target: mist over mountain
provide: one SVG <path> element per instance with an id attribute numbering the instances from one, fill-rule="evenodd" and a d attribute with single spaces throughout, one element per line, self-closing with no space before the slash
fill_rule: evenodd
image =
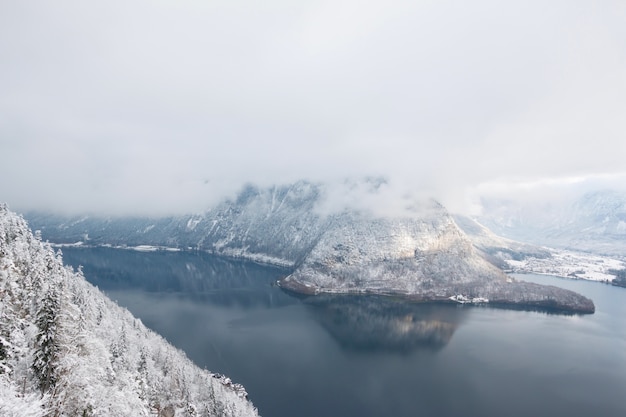
<path id="1" fill-rule="evenodd" d="M 504 304 L 592 312 L 594 308 L 591 301 L 564 290 L 550 289 L 533 284 L 514 282 L 488 261 L 456 224 L 453 218 L 442 205 L 433 200 L 405 200 L 389 202 L 381 181 L 369 178 L 358 184 L 348 183 L 348 190 L 358 189 L 361 196 L 356 204 L 338 205 L 333 211 L 327 208 L 328 185 L 303 181 L 285 185 L 262 188 L 251 185 L 244 187 L 235 199 L 224 201 L 202 214 L 163 218 L 96 218 L 88 217 L 66 218 L 33 214 L 27 215 L 33 227 L 41 231 L 43 238 L 58 243 L 133 247 L 145 245 L 182 250 L 199 250 L 222 256 L 256 261 L 286 267 L 290 273 L 281 283 L 282 288 L 306 294 L 331 293 L 371 293 L 404 297 L 419 301 L 451 301 L 451 297 Z M 404 204 L 404 210 L 392 213 L 378 211 L 376 203 L 381 200 L 387 205 Z M 372 210 L 363 204 L 364 200 L 371 204 Z"/>
<path id="2" fill-rule="evenodd" d="M 560 248 L 592 252 L 602 254 L 624 256 L 626 252 L 626 191 L 604 189 L 587 192 L 575 198 L 558 200 L 551 199 L 522 202 L 504 199 L 490 199 L 486 198 L 482 200 L 482 213 L 477 217 L 478 221 L 499 235 L 524 242 Z"/>
<path id="3" fill-rule="evenodd" d="M 481 224 L 469 217 L 457 214 L 453 217 L 457 224 L 467 235 L 477 249 L 493 264 L 503 269 L 508 269 L 507 260 L 520 260 L 531 257 L 534 258 L 547 258 L 552 256 L 550 250 L 540 246 L 521 242 L 501 237 L 497 235 Z"/>
<path id="4" fill-rule="evenodd" d="M 53 244 L 186 252 L 278 266 L 285 273 L 279 284 L 284 290 L 313 297 L 379 295 L 421 302 L 481 304 L 582 313 L 595 312 L 593 301 L 569 290 L 517 281 L 502 271 L 522 259 L 548 259 L 542 245 L 626 256 L 626 198 L 603 183 L 626 184 L 626 58 L 626 8 L 623 1 L 553 0 L 498 1 L 314 0 L 162 1 L 146 0 L 0 1 L 0 199 L 27 218 L 32 228 Z M 168 405 L 179 414 L 255 415 L 256 411 L 226 381 L 201 372 L 85 284 L 18 221 L 10 214 L 0 237 L 0 316 L 0 415 L 150 415 Z M 411 347 L 402 332 L 441 348 L 455 331 L 455 321 L 432 325 L 439 319 L 407 310 L 407 324 L 396 317 L 376 323 L 367 310 L 396 311 L 395 305 L 375 307 L 362 300 L 342 307 L 317 306 L 326 319 L 320 321 L 336 338 L 356 321 L 371 321 L 373 330 L 393 326 L 391 345 Z M 31 368 L 41 342 L 43 299 L 51 306 L 58 297 L 69 308 L 59 317 L 72 343 L 65 341 L 56 392 L 38 362 L 38 377 Z M 596 261 L 621 283 L 626 283 L 626 264 Z M 564 185 L 585 182 L 585 197 L 553 191 Z M 560 275 L 578 277 L 593 275 L 569 263 Z M 183 285 L 174 274 L 157 275 L 157 285 Z M 542 266 L 534 272 L 555 273 L 554 265 Z M 540 189 L 528 200 L 520 191 Z M 73 364 L 86 373 L 73 379 Z M 595 278 L 608 280 L 607 271 Z"/>
<path id="5" fill-rule="evenodd" d="M 47 210 L 68 214 L 92 213 L 102 216 L 165 216 L 199 212 L 233 196 L 249 180 L 263 188 L 304 178 L 314 182 L 369 175 L 384 175 L 406 192 L 422 191 L 456 213 L 469 205 L 467 193 L 487 182 L 532 181 L 624 172 L 626 93 L 626 63 L 621 56 L 626 47 L 626 11 L 620 1 L 591 2 L 576 0 L 497 2 L 491 0 L 419 2 L 370 0 L 229 2 L 118 0 L 95 4 L 72 0 L 58 0 L 33 7 L 23 2 L 3 2 L 0 11 L 0 92 L 0 151 L 5 158 L 0 170 L 0 197 L 18 211 Z"/>

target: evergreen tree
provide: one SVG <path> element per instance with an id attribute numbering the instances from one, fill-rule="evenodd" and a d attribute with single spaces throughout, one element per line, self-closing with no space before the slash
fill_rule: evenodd
<path id="1" fill-rule="evenodd" d="M 10 369 L 8 365 L 9 353 L 10 346 L 8 341 L 4 337 L 0 335 L 0 374 L 4 373 L 9 371 Z"/>
<path id="2" fill-rule="evenodd" d="M 38 380 L 40 390 L 44 393 L 54 386 L 57 380 L 57 366 L 60 354 L 60 347 L 58 338 L 58 334 L 60 314 L 60 299 L 58 291 L 53 285 L 46 293 L 43 299 L 40 307 L 37 313 L 36 324 L 39 329 L 35 339 L 35 344 L 36 348 L 32 367 Z"/>
<path id="3" fill-rule="evenodd" d="M 144 326 L 127 311 L 118 307 L 85 281 L 81 274 L 64 267 L 61 258 L 37 237 L 32 235 L 23 219 L 9 211 L 0 203 L 0 416 L 40 417 L 49 416 L 147 416 L 156 411 L 186 408 L 180 415 L 195 416 L 199 415 L 253 417 L 258 415 L 252 405 L 224 386 L 207 372 L 199 370 L 182 354 Z"/>

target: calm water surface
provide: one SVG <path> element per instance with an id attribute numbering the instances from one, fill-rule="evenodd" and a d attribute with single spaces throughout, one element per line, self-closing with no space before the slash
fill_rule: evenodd
<path id="1" fill-rule="evenodd" d="M 201 367 L 229 375 L 235 381 L 244 384 L 259 411 L 264 417 L 390 416 L 626 416 L 626 289 L 590 282 L 531 275 L 517 275 L 521 279 L 573 289 L 595 300 L 597 312 L 593 315 L 581 316 L 552 315 L 544 313 L 449 305 L 412 305 L 395 300 L 372 298 L 300 298 L 289 295 L 272 285 L 285 271 L 247 263 L 227 261 L 202 254 L 157 252 L 147 253 L 110 249 L 63 249 L 66 264 L 83 265 L 86 278 L 183 351 Z"/>

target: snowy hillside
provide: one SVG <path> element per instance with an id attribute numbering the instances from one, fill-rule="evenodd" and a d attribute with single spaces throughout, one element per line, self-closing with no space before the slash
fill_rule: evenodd
<path id="1" fill-rule="evenodd" d="M 623 275 L 626 270 L 626 258 L 622 256 L 604 256 L 586 252 L 574 251 L 544 247 L 518 242 L 498 236 L 474 220 L 467 217 L 456 215 L 455 220 L 467 235 L 478 250 L 482 251 L 490 262 L 507 272 L 543 274 L 575 279 L 582 279 L 595 281 L 610 282 L 616 285 L 623 285 L 618 278 Z"/>
<path id="2" fill-rule="evenodd" d="M 234 199 L 225 201 L 202 214 L 159 219 L 109 219 L 82 217 L 67 219 L 31 214 L 30 220 L 34 227 L 41 230 L 43 238 L 55 242 L 94 245 L 133 246 L 145 245 L 206 251 L 217 255 L 240 258 L 282 266 L 291 270 L 292 274 L 280 283 L 285 289 L 306 293 L 371 293 L 400 295 L 417 300 L 445 301 L 457 296 L 491 300 L 500 304 L 551 308 L 592 313 L 594 307 L 590 300 L 566 292 L 513 282 L 475 249 L 447 211 L 435 201 L 391 201 L 384 181 L 367 179 L 362 182 L 348 183 L 338 191 L 327 184 L 315 184 L 303 181 L 288 185 L 263 188 L 248 186 Z"/>
<path id="3" fill-rule="evenodd" d="M 626 271 L 626 261 L 609 257 L 587 253 L 575 252 L 564 250 L 550 249 L 551 257 L 537 258 L 532 256 L 517 260 L 511 259 L 507 261 L 508 269 L 517 273 L 530 273 L 551 275 L 567 278 L 606 282 L 614 282 L 615 285 L 619 285 L 618 277 Z"/>
<path id="4" fill-rule="evenodd" d="M 470 241 L 442 206 L 434 202 L 428 211 L 421 210 L 420 215 L 412 217 L 382 218 L 364 214 L 347 213 L 334 219 L 332 224 L 303 263 L 290 275 L 279 282 L 282 288 L 305 294 L 379 294 L 397 296 L 417 301 L 462 302 L 487 303 L 503 306 L 512 306 L 526 308 L 540 308 L 587 313 L 595 311 L 591 300 L 570 291 L 513 280 L 479 254 Z"/>
<path id="5" fill-rule="evenodd" d="M 444 282 L 452 281 L 463 283 L 479 280 L 490 280 L 506 282 L 507 277 L 475 253 L 470 241 L 466 238 L 442 206 L 433 202 L 429 210 L 422 210 L 417 217 L 381 218 L 364 214 L 348 213 L 336 217 L 326 233 L 322 236 L 304 262 L 284 283 L 296 281 L 314 287 L 316 292 L 346 292 L 385 291 L 412 294 L 421 293 L 430 288 L 439 289 Z"/>
<path id="6" fill-rule="evenodd" d="M 234 200 L 227 200 L 201 214 L 162 218 L 107 218 L 80 216 L 73 218 L 67 218 L 33 212 L 26 216 L 34 230 L 40 229 L 44 239 L 57 243 L 81 243 L 91 245 L 133 246 L 148 245 L 171 248 L 199 250 L 235 258 L 239 257 L 280 266 L 292 267 L 306 256 L 328 224 L 316 211 L 315 207 L 320 201 L 322 189 L 319 185 L 302 181 L 293 184 L 262 189 L 251 185 L 244 188 Z"/>
<path id="7" fill-rule="evenodd" d="M 127 311 L 117 306 L 84 280 L 81 274 L 64 267 L 60 256 L 30 232 L 25 221 L 2 205 L 0 209 L 0 415 L 8 417 L 69 416 L 257 416 L 256 410 L 246 398 L 245 390 L 225 377 L 214 375 L 198 368 L 179 351 L 144 326 Z"/>
<path id="8" fill-rule="evenodd" d="M 517 202 L 502 200 L 483 200 L 483 213 L 476 219 L 498 235 L 521 241 L 553 247 L 578 251 L 587 251 L 600 254 L 626 256 L 626 193 L 608 190 L 587 193 L 572 201 L 554 202 L 537 202 L 521 205 Z"/>
<path id="9" fill-rule="evenodd" d="M 551 257 L 551 251 L 546 248 L 519 242 L 498 236 L 488 229 L 474 220 L 468 217 L 459 215 L 455 215 L 454 220 L 470 239 L 475 247 L 482 252 L 490 262 L 503 269 L 508 269 L 508 261 L 520 261 L 529 258 L 543 259 Z"/>

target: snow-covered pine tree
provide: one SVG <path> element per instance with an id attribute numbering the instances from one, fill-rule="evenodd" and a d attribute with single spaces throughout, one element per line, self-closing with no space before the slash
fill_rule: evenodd
<path id="1" fill-rule="evenodd" d="M 61 349 L 58 331 L 60 327 L 60 296 L 58 287 L 53 286 L 48 289 L 37 312 L 36 323 L 38 330 L 35 340 L 35 346 L 34 359 L 32 367 L 38 380 L 38 384 L 42 393 L 49 391 L 56 383 L 58 376 L 58 364 L 61 354 Z"/>
<path id="2" fill-rule="evenodd" d="M 0 203 L 0 417 L 84 416 L 130 416 L 151 417 L 156 409 L 175 410 L 175 416 L 259 417 L 256 410 L 245 398 L 245 391 L 235 388 L 196 366 L 182 353 L 146 327 L 126 310 L 122 309 L 85 281 L 83 275 L 63 266 L 61 256 L 31 233 L 23 219 Z"/>
<path id="3" fill-rule="evenodd" d="M 10 368 L 8 363 L 10 356 L 10 351 L 11 345 L 9 341 L 9 335 L 5 326 L 9 319 L 7 317 L 4 312 L 0 312 L 0 374 L 10 372 Z"/>

